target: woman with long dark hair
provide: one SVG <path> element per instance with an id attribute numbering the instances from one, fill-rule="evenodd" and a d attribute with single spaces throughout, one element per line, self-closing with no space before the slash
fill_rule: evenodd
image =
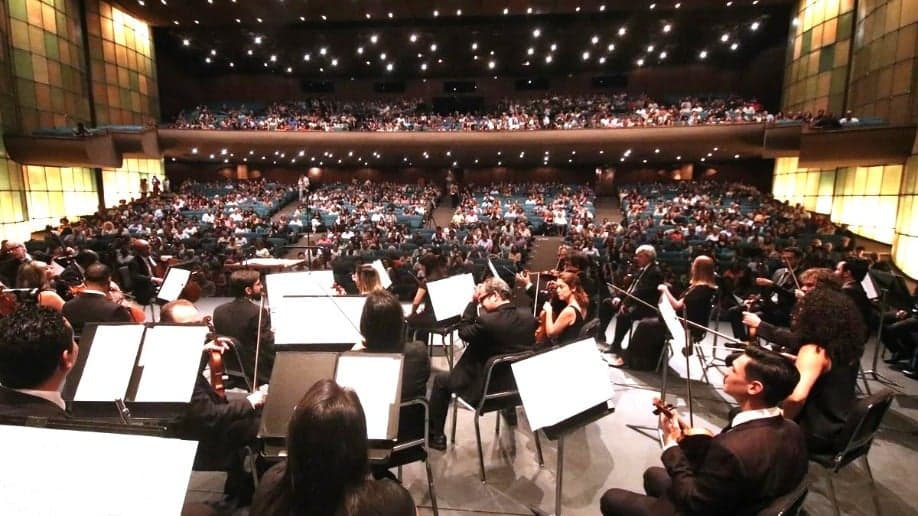
<path id="1" fill-rule="evenodd" d="M 250 512 L 254 516 L 276 516 L 300 515 L 333 516 L 344 501 L 347 492 L 358 488 L 366 479 L 369 472 L 366 423 L 363 409 L 355 392 L 341 387 L 331 380 L 321 380 L 312 386 L 295 408 L 288 427 L 287 446 L 287 461 L 273 467 L 266 472 L 256 492 Z"/>
<path id="2" fill-rule="evenodd" d="M 567 344 L 575 341 L 578 337 L 581 329 L 585 323 L 585 312 L 589 302 L 589 298 L 582 285 L 578 273 L 566 271 L 561 273 L 555 283 L 556 287 L 555 296 L 566 306 L 555 316 L 550 300 L 543 305 L 544 315 L 544 326 L 546 334 L 556 344 Z"/>

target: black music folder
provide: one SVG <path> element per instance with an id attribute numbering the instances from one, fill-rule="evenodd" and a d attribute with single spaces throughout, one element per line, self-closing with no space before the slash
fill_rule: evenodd
<path id="1" fill-rule="evenodd" d="M 121 324 L 87 324 L 81 337 L 79 354 L 74 368 L 68 376 L 62 395 L 70 404 L 75 416 L 118 417 L 114 401 L 121 398 L 136 418 L 169 418 L 181 415 L 189 402 L 200 366 L 203 348 L 208 332 L 207 326 L 182 324 L 144 324 L 125 323 Z"/>
<path id="2" fill-rule="evenodd" d="M 340 385 L 353 389 L 361 401 L 367 422 L 368 440 L 372 449 L 391 449 L 397 437 L 403 363 L 402 354 L 357 352 L 337 353 L 324 352 L 280 351 L 276 356 L 270 384 L 270 391 L 263 409 L 259 435 L 264 443 L 264 454 L 268 456 L 282 456 L 286 454 L 285 445 L 289 421 L 296 405 L 316 382 L 323 379 L 333 379 Z"/>

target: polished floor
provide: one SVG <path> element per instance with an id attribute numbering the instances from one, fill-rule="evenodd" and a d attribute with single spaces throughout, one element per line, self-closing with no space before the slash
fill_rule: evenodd
<path id="1" fill-rule="evenodd" d="M 485 415 L 481 423 L 487 483 L 480 482 L 472 412 L 460 409 L 456 443 L 443 452 L 431 451 L 431 460 L 440 514 L 528 515 L 533 507 L 548 513 L 554 512 L 557 474 L 557 444 L 542 438 L 545 465 L 537 465 L 533 439 L 522 411 L 518 427 L 510 428 L 502 423 L 500 437 L 494 435 L 496 413 Z M 614 384 L 616 412 L 573 433 L 565 439 L 563 476 L 562 515 L 597 515 L 600 497 L 607 488 L 617 487 L 640 491 L 642 472 L 649 466 L 659 465 L 660 447 L 656 438 L 656 417 L 651 412 L 651 399 L 660 395 L 661 375 L 609 368 L 609 380 Z M 897 383 L 895 400 L 868 455 L 876 483 L 873 491 L 861 460 L 845 468 L 834 479 L 842 515 L 910 515 L 918 513 L 918 490 L 913 490 L 918 473 L 918 382 L 889 369 L 880 360 L 879 372 Z M 695 425 L 717 429 L 724 426 L 729 405 L 721 389 L 722 377 L 716 368 L 707 370 L 710 384 L 703 381 L 697 357 L 689 361 Z M 811 462 L 810 477 L 812 484 L 804 506 L 809 515 L 833 514 L 824 470 Z M 432 514 L 424 466 L 420 463 L 403 467 L 403 484 L 412 494 L 422 514 Z M 676 401 L 682 413 L 687 413 L 685 358 L 679 353 L 670 360 L 669 401 Z M 188 501 L 215 499 L 221 487 L 221 476 L 194 472 L 189 486 Z M 869 370 L 875 344 L 872 339 L 863 358 L 864 368 Z M 207 313 L 223 299 L 204 299 L 198 304 Z M 434 357 L 434 368 L 447 369 L 444 357 Z M 872 391 L 885 387 L 880 382 L 870 381 Z M 704 343 L 710 353 L 711 335 Z"/>

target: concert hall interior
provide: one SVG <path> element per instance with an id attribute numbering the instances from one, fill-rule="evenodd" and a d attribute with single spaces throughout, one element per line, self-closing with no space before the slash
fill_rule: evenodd
<path id="1" fill-rule="evenodd" d="M 231 515 L 490 514 L 793 514 L 912 515 L 918 509 L 918 270 L 918 43 L 918 0 L 51 0 L 0 1 L 0 390 L 0 513 Z M 47 470 L 59 471 L 79 496 L 46 496 Z"/>

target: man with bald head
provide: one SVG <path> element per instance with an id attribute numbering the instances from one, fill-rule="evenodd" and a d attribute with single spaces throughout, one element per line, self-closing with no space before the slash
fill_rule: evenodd
<path id="1" fill-rule="evenodd" d="M 144 305 L 149 304 L 152 299 L 155 292 L 155 286 L 162 283 L 162 278 L 156 277 L 153 272 L 155 269 L 156 264 L 151 255 L 151 246 L 146 240 L 140 239 L 133 239 L 132 244 L 134 257 L 128 262 L 128 266 L 133 286 L 133 294 L 138 303 Z"/>
<path id="2" fill-rule="evenodd" d="M 24 245 L 19 241 L 6 240 L 0 247 L 0 283 L 8 287 L 12 287 L 15 282 L 19 268 L 22 264 L 27 263 L 31 260 Z"/>

